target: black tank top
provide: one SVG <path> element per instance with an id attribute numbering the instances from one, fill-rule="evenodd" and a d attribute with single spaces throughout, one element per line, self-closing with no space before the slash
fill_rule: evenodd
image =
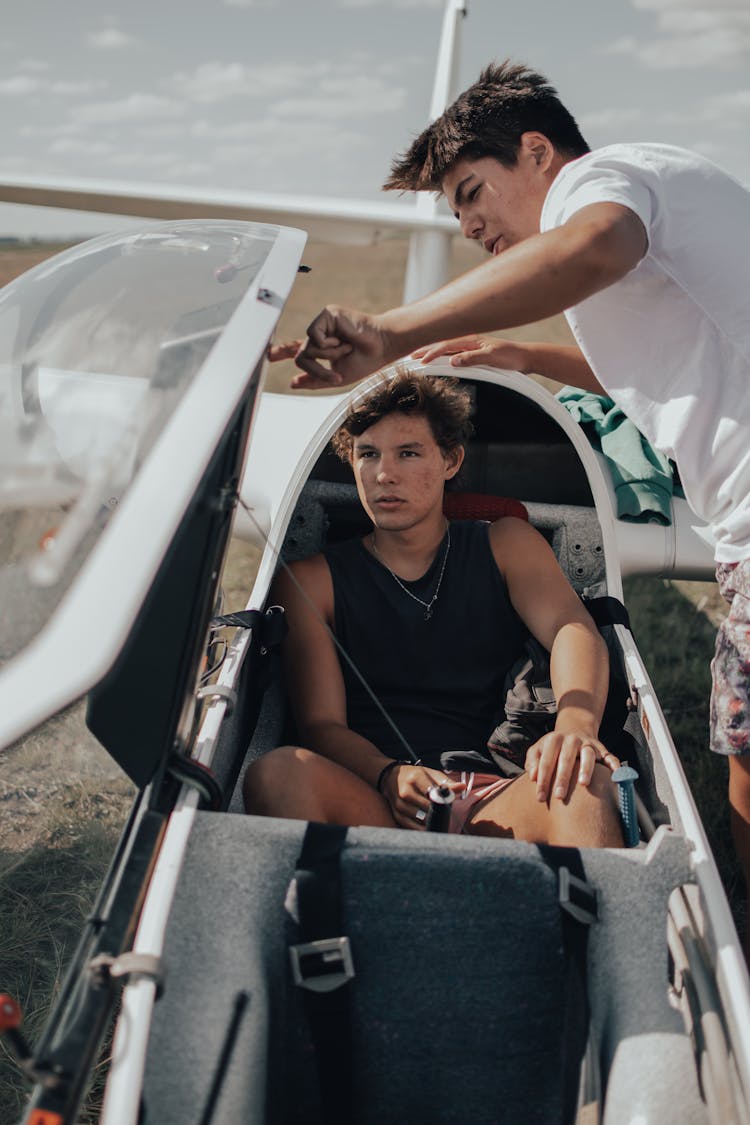
<path id="1" fill-rule="evenodd" d="M 450 549 L 438 597 L 429 620 L 425 620 L 425 607 L 403 590 L 388 570 L 357 539 L 334 545 L 324 552 L 333 580 L 336 636 L 404 736 L 425 764 L 437 764 L 440 752 L 447 749 L 483 749 L 502 709 L 501 692 L 506 673 L 520 651 L 528 632 L 513 608 L 490 547 L 487 522 L 459 521 L 450 524 Z M 403 747 L 346 662 L 340 661 L 346 689 L 348 725 L 392 757 L 405 758 Z M 404 587 L 428 604 L 435 592 L 447 545 L 447 535 L 427 573 L 413 583 L 401 580 Z"/>

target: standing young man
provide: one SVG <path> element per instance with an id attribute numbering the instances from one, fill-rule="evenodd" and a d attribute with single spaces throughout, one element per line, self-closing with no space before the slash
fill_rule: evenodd
<path id="1" fill-rule="evenodd" d="M 394 164 L 387 188 L 443 191 L 466 237 L 481 241 L 492 260 L 419 302 L 374 317 L 335 307 L 326 308 L 310 325 L 307 343 L 298 356 L 298 387 L 350 382 L 406 353 L 435 354 L 424 346 L 450 337 L 517 326 L 565 311 L 578 346 L 566 347 L 477 340 L 459 346 L 464 355 L 478 348 L 497 364 L 546 375 L 612 397 L 654 445 L 676 461 L 689 503 L 709 524 L 716 542 L 717 579 L 732 608 L 717 640 L 711 714 L 711 748 L 729 757 L 729 793 L 734 836 L 746 881 L 750 883 L 750 315 L 750 191 L 699 155 L 661 144 L 617 144 L 592 152 L 548 81 L 528 68 L 506 64 L 490 67 Z"/>
<path id="2" fill-rule="evenodd" d="M 301 745 L 277 748 L 249 767 L 243 787 L 249 812 L 326 822 L 424 829 L 431 786 L 446 781 L 454 791 L 451 831 L 512 836 L 536 842 L 577 846 L 622 845 L 614 788 L 608 773 L 620 763 L 597 738 L 609 681 L 606 647 L 543 537 L 524 521 L 508 517 L 490 525 L 476 521 L 448 522 L 443 514 L 443 488 L 462 466 L 470 405 L 468 395 L 448 381 L 404 372 L 355 402 L 333 445 L 352 464 L 360 500 L 374 527 L 364 538 L 341 543 L 279 575 L 274 596 L 286 608 L 290 629 L 285 648 L 286 680 Z M 498 719 L 506 674 L 520 652 L 528 629 L 550 652 L 552 683 L 558 703 L 555 729 L 528 749 L 525 773 L 510 780 L 497 776 L 485 744 Z M 487 766 L 467 775 L 442 768 L 441 754 L 450 749 L 482 753 Z M 399 734 L 336 651 L 333 633 L 379 700 Z M 402 736 L 421 762 L 406 760 Z"/>

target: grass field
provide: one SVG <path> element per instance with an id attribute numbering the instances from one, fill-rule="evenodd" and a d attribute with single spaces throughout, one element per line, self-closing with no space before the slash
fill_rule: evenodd
<path id="1" fill-rule="evenodd" d="M 80 705 L 60 716 L 0 758 L 0 990 L 13 993 L 25 1009 L 29 1039 L 38 1033 L 109 859 L 132 797 L 132 788 L 86 731 Z M 626 584 L 626 599 L 638 643 L 661 700 L 738 918 L 742 913 L 739 879 L 728 833 L 726 807 L 726 763 L 707 754 L 707 705 L 710 680 L 708 669 L 715 627 L 724 610 L 714 584 L 632 579 Z M 303 259 L 313 271 L 300 277 L 279 329 L 279 339 L 301 336 L 310 320 L 325 301 L 343 301 L 361 308 L 382 309 L 399 301 L 406 250 L 406 242 L 393 238 L 371 248 L 311 244 Z M 234 544 L 224 574 L 227 610 L 244 608 L 256 556 L 243 545 Z M 24 1085 L 0 1041 L 0 1125 L 17 1121 Z M 0 252 L 0 280 L 2 284 L 50 254 L 50 248 L 33 247 Z M 564 319 L 555 318 L 514 335 L 553 340 L 569 339 Z M 453 270 L 457 274 L 478 260 L 476 248 L 456 243 Z M 271 390 L 287 389 L 291 365 L 279 364 L 270 375 Z"/>
<path id="2" fill-rule="evenodd" d="M 0 989 L 16 997 L 24 1013 L 24 1034 L 33 1044 L 45 1024 L 50 1003 L 61 988 L 66 965 L 73 953 L 107 867 L 133 795 L 132 786 L 123 778 L 109 778 L 103 785 L 88 777 L 59 783 L 53 797 L 43 797 L 44 808 L 39 815 L 32 840 L 20 851 L 0 849 Z M 0 1057 L 0 1124 L 9 1125 L 19 1120 L 27 1085 L 3 1045 Z M 98 1097 L 106 1064 L 106 1050 L 95 1073 L 89 1105 L 80 1118 L 81 1123 L 97 1121 Z"/>

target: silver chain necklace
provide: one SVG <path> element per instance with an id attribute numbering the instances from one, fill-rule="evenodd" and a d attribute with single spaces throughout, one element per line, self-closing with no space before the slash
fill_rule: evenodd
<path id="1" fill-rule="evenodd" d="M 375 542 L 374 532 L 370 535 L 372 548 L 381 563 L 404 593 L 417 602 L 424 608 L 424 620 L 429 621 L 433 615 L 433 608 L 438 598 L 446 566 L 451 544 L 450 535 L 450 528 L 447 527 L 447 543 L 438 581 L 433 596 L 429 602 L 424 601 L 406 587 L 398 577 L 384 561 L 380 555 Z"/>

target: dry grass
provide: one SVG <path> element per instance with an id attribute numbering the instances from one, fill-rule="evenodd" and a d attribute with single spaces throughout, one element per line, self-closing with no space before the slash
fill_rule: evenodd
<path id="1" fill-rule="evenodd" d="M 122 780 L 110 783 L 105 790 L 95 780 L 78 780 L 58 785 L 54 798 L 47 803 L 35 826 L 33 841 L 23 851 L 0 849 L 0 988 L 17 998 L 24 1013 L 24 1034 L 32 1044 L 44 1026 L 50 1005 L 59 992 L 64 974 L 111 858 L 123 822 L 133 798 L 132 786 Z M 0 1125 L 11 1125 L 19 1119 L 29 1087 L 4 1042 L 0 1039 Z M 84 1110 L 80 1122 L 97 1121 L 98 1084 L 88 1109 Z"/>
<path id="2" fill-rule="evenodd" d="M 710 663 L 713 653 L 716 626 L 725 614 L 725 605 L 714 583 L 685 582 L 645 578 L 630 578 L 624 584 L 625 600 L 629 610 L 635 639 L 657 693 L 719 868 L 737 923 L 743 928 L 746 906 L 741 874 L 730 835 L 727 796 L 728 767 L 725 759 L 709 751 L 709 701 L 711 686 Z"/>
<path id="3" fill-rule="evenodd" d="M 65 248 L 63 244 L 36 244 L 32 245 L 20 245 L 11 249 L 0 249 L 0 286 L 4 286 L 21 274 Z"/>

